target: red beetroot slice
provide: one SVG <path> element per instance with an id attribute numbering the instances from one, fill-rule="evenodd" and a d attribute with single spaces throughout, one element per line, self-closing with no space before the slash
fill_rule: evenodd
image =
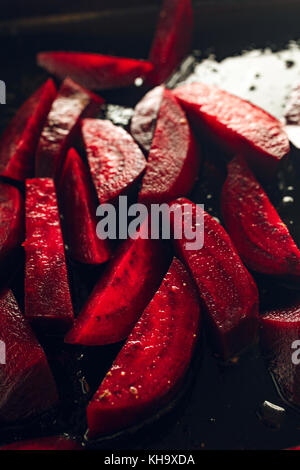
<path id="1" fill-rule="evenodd" d="M 164 0 L 159 19 L 154 39 L 152 45 L 149 58 L 154 66 L 154 70 L 149 76 L 147 82 L 153 85 L 159 85 L 168 79 L 189 52 L 191 48 L 194 25 L 193 11 L 191 3 L 191 0 Z"/>
<path id="2" fill-rule="evenodd" d="M 53 81 L 50 79 L 40 87 L 20 108 L 11 122 L 6 129 L 0 140 L 0 175 L 17 180 L 21 181 L 34 175 L 34 157 L 42 129 L 56 94 L 56 89 Z"/>
<path id="3" fill-rule="evenodd" d="M 63 80 L 68 76 L 82 85 L 90 89 L 97 90 L 109 89 L 125 87 L 133 85 L 137 78 L 145 79 L 152 70 L 153 66 L 150 62 L 136 59 L 116 57 L 112 56 L 93 53 L 71 52 L 58 51 L 54 52 L 42 52 L 37 55 L 37 61 L 39 65 L 58 78 Z"/>
<path id="4" fill-rule="evenodd" d="M 54 380 L 48 365 L 46 357 L 42 348 L 39 344 L 26 320 L 20 311 L 13 294 L 10 290 L 4 290 L 0 295 L 0 336 L 1 340 L 5 345 L 5 364 L 1 360 L 0 369 L 0 421 L 11 422 L 23 419 L 41 413 L 56 403 L 58 399 Z"/>
<path id="5" fill-rule="evenodd" d="M 299 349 L 300 327 L 300 303 L 281 310 L 270 311 L 261 317 L 261 345 L 270 371 L 280 392 L 284 399 L 295 405 L 300 406 L 300 365 L 298 364 L 299 356 Z M 296 360 L 292 359 L 294 354 Z"/>
<path id="6" fill-rule="evenodd" d="M 131 122 L 131 126 L 130 130 L 131 134 L 145 152 L 149 152 L 151 147 L 157 119 L 162 99 L 164 88 L 163 86 L 158 86 L 148 92 L 136 106 L 134 112 Z"/>
<path id="7" fill-rule="evenodd" d="M 172 217 L 174 233 L 178 232 L 178 224 L 182 224 L 181 215 L 183 211 L 186 215 L 185 224 L 191 223 L 194 233 L 197 229 L 196 223 L 200 223 L 200 217 L 204 217 L 204 246 L 199 249 L 187 245 L 191 242 L 185 236 L 186 230 L 183 226 L 183 235 L 181 239 L 174 239 L 174 245 L 179 257 L 184 261 L 189 268 L 198 287 L 200 296 L 205 307 L 215 352 L 225 360 L 239 353 L 253 342 L 256 334 L 258 319 L 258 295 L 257 288 L 251 276 L 242 263 L 227 233 L 220 224 L 200 207 L 185 199 L 181 198 L 171 204 L 173 210 Z"/>
<path id="8" fill-rule="evenodd" d="M 49 178 L 37 178 L 26 181 L 26 240 L 24 244 L 26 256 L 25 287 L 25 315 L 29 320 L 34 322 L 48 331 L 55 331 L 66 330 L 73 322 L 73 311 L 69 288 L 63 241 L 61 231 L 59 214 L 57 205 L 56 194 L 53 180 Z"/>
<path id="9" fill-rule="evenodd" d="M 237 156 L 228 164 L 228 175 L 222 191 L 222 212 L 225 223 L 232 240 L 245 264 L 255 271 L 267 274 L 288 277 L 299 281 L 300 269 L 300 253 L 287 228 L 280 218 L 265 192 L 250 170 L 242 156 Z"/>
<path id="10" fill-rule="evenodd" d="M 89 264 L 100 264 L 107 261 L 111 255 L 111 251 L 108 241 L 99 239 L 96 233 L 97 220 L 96 215 L 96 205 L 90 180 L 88 170 L 79 155 L 74 149 L 70 149 L 67 155 L 60 180 L 59 191 L 64 217 L 64 226 L 67 236 L 70 255 L 79 262 Z"/>
<path id="11" fill-rule="evenodd" d="M 20 191 L 14 187 L 4 183 L 0 183 L 0 261 L 2 261 L 19 245 L 23 242 L 24 236 L 24 202 Z"/>
<path id="12" fill-rule="evenodd" d="M 57 178 L 61 169 L 67 151 L 78 128 L 79 122 L 82 117 L 88 117 L 96 115 L 99 111 L 104 101 L 103 99 L 82 87 L 69 78 L 66 78 L 60 88 L 57 96 L 53 103 L 44 127 L 41 134 L 36 156 L 36 176 Z"/>
<path id="13" fill-rule="evenodd" d="M 142 202 L 151 203 L 156 203 L 165 202 L 187 194 L 191 191 L 197 177 L 200 160 L 199 150 L 184 112 L 179 105 L 177 101 L 169 90 L 165 90 L 163 96 L 153 141 L 148 158 L 147 168 L 143 178 L 142 185 L 139 197 Z"/>
<path id="14" fill-rule="evenodd" d="M 100 203 L 104 203 L 112 201 L 125 192 L 134 184 L 144 170 L 146 165 L 146 161 L 142 152 L 129 134 L 123 129 L 107 120 L 93 119 L 84 119 L 82 123 L 82 133 L 87 155 L 89 165 L 92 177 Z"/>
<path id="15" fill-rule="evenodd" d="M 282 123 L 262 109 L 257 107 L 249 102 L 216 87 L 207 85 L 203 83 L 192 83 L 175 89 L 174 93 L 187 113 L 193 123 L 201 128 L 226 149 L 233 153 L 241 152 L 246 156 L 249 163 L 258 171 L 265 174 L 273 170 L 281 159 L 289 152 L 289 140 Z"/>
<path id="16" fill-rule="evenodd" d="M 45 437 L 28 440 L 15 442 L 4 446 L 0 447 L 0 451 L 13 451 L 34 450 L 38 451 L 41 450 L 45 451 L 58 450 L 60 451 L 65 450 L 82 450 L 82 446 L 74 440 L 63 436 L 51 436 L 49 437 Z"/>
<path id="17" fill-rule="evenodd" d="M 117 431 L 134 423 L 166 403 L 182 381 L 189 366 L 196 341 L 200 331 L 200 314 L 199 301 L 195 286 L 189 274 L 180 262 L 175 257 L 161 285 L 139 320 L 90 403 L 87 410 L 89 436 L 94 437 L 98 435 Z"/>
<path id="18" fill-rule="evenodd" d="M 136 322 L 156 291 L 167 268 L 167 259 L 164 246 L 160 240 L 144 239 L 142 238 L 148 222 L 144 223 L 136 235 L 137 239 L 129 239 L 122 245 L 114 258 L 106 269 L 83 308 L 73 327 L 68 333 L 65 339 L 67 343 L 87 345 L 101 345 L 114 343 L 123 340 L 128 336 Z"/>

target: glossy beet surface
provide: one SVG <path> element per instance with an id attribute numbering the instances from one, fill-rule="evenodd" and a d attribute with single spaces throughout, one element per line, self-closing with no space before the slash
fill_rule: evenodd
<path id="1" fill-rule="evenodd" d="M 22 441 L 18 441 L 14 443 L 1 447 L 0 451 L 16 451 L 31 450 L 35 451 L 44 450 L 56 450 L 60 451 L 67 450 L 82 450 L 82 446 L 74 440 L 61 436 L 52 436 L 50 437 L 44 437 L 30 440 Z"/>
<path id="2" fill-rule="evenodd" d="M 192 44 L 193 28 L 194 24 L 191 0 L 164 0 L 162 6 L 155 36 L 152 45 L 149 58 L 154 65 L 154 69 L 146 81 L 152 85 L 159 85 L 168 79 L 189 52 Z"/>
<path id="3" fill-rule="evenodd" d="M 175 257 L 160 287 L 139 320 L 89 405 L 87 410 L 89 433 L 91 437 L 101 434 L 117 431 L 134 423 L 153 411 L 166 402 L 183 379 L 189 365 L 197 338 L 200 333 L 200 313 L 199 302 L 195 286 L 190 276 L 182 264 Z"/>
<path id="4" fill-rule="evenodd" d="M 73 311 L 69 287 L 65 256 L 55 189 L 53 180 L 49 178 L 37 178 L 26 181 L 26 240 L 24 244 L 26 255 L 25 286 L 25 316 L 29 319 L 48 331 L 65 331 L 73 322 Z"/>
<path id="5" fill-rule="evenodd" d="M 57 96 L 53 103 L 49 114 L 41 134 L 36 156 L 36 176 L 41 177 L 45 177 L 58 178 L 68 148 L 72 143 L 72 141 L 78 128 L 79 122 L 82 117 L 94 116 L 99 112 L 103 103 L 103 99 L 79 85 L 69 78 L 66 78 L 60 88 Z"/>
<path id="6" fill-rule="evenodd" d="M 173 91 L 192 122 L 225 148 L 232 153 L 242 152 L 252 166 L 260 173 L 267 174 L 275 169 L 278 163 L 289 151 L 289 142 L 288 137 L 281 122 L 260 108 L 215 86 L 197 82 L 179 87 Z"/>
<path id="7" fill-rule="evenodd" d="M 48 365 L 46 357 L 42 348 L 39 344 L 26 320 L 20 310 L 12 292 L 9 290 L 3 290 L 0 295 L 0 337 L 5 346 L 5 351 L 1 345 L 1 351 L 5 355 L 1 354 L 0 373 L 0 421 L 10 422 L 19 421 L 30 416 L 38 414 L 44 411 L 56 403 L 58 399 L 54 380 Z"/>
<path id="8" fill-rule="evenodd" d="M 299 354 L 300 342 L 299 344 L 300 332 L 300 304 L 299 302 L 292 306 L 268 312 L 261 317 L 261 343 L 264 354 L 266 358 L 268 367 L 284 399 L 297 406 L 300 406 L 300 375 Z"/>
<path id="9" fill-rule="evenodd" d="M 86 88 L 97 90 L 126 87 L 134 84 L 135 80 L 139 78 L 145 79 L 154 66 L 151 63 L 146 61 L 127 58 L 116 57 L 92 53 L 70 52 L 57 51 L 55 52 L 42 52 L 37 55 L 37 60 L 38 64 L 57 77 L 62 80 L 68 76 Z"/>
<path id="10" fill-rule="evenodd" d="M 107 261 L 111 257 L 111 252 L 108 241 L 98 239 L 96 232 L 97 221 L 96 214 L 97 205 L 88 170 L 79 155 L 74 149 L 70 149 L 67 155 L 60 180 L 59 191 L 60 198 L 62 205 L 64 218 L 63 223 L 67 237 L 70 255 L 78 262 L 89 264 L 100 264 Z"/>
<path id="11" fill-rule="evenodd" d="M 2 261 L 17 247 L 24 241 L 24 203 L 22 195 L 18 189 L 5 183 L 0 183 L 0 261 Z"/>
<path id="12" fill-rule="evenodd" d="M 146 165 L 146 161 L 141 151 L 130 135 L 126 131 L 120 127 L 107 120 L 91 119 L 84 119 L 82 125 L 82 133 L 87 155 L 89 165 L 92 177 L 100 203 L 106 203 L 114 200 L 120 195 L 126 192 L 140 176 L 144 170 Z"/>
<path id="13" fill-rule="evenodd" d="M 181 213 L 185 211 L 186 220 L 185 224 L 191 224 L 194 231 L 203 230 L 200 226 L 204 224 L 204 246 L 199 249 L 189 245 L 190 241 L 186 237 L 185 227 L 182 231 L 183 235 L 181 239 L 174 239 L 174 247 L 179 257 L 183 260 L 190 270 L 198 287 L 199 293 L 205 307 L 211 335 L 216 353 L 225 359 L 237 354 L 252 343 L 255 337 L 258 317 L 258 295 L 256 286 L 251 276 L 242 263 L 227 233 L 220 224 L 200 207 L 182 198 L 170 204 L 174 211 L 172 218 L 174 235 L 179 230 L 182 223 Z"/>
<path id="14" fill-rule="evenodd" d="M 136 322 L 156 291 L 167 268 L 168 258 L 165 252 L 165 248 L 160 240 L 145 239 L 141 238 L 147 228 L 147 220 L 136 234 L 137 239 L 129 239 L 125 241 L 106 269 L 83 308 L 73 327 L 66 336 L 65 341 L 72 344 L 93 345 L 101 345 L 113 343 L 123 340 L 128 336 Z"/>
<path id="15" fill-rule="evenodd" d="M 164 90 L 162 102 L 155 131 L 152 145 L 149 153 L 147 167 L 143 178 L 141 190 L 139 196 L 140 202 L 153 203 L 166 202 L 181 196 L 188 194 L 191 190 L 197 177 L 200 160 L 200 151 L 193 135 L 185 114 L 172 94 L 169 90 Z"/>
<path id="16" fill-rule="evenodd" d="M 300 253 L 287 228 L 280 218 L 276 210 L 271 203 L 267 195 L 250 170 L 242 156 L 237 156 L 228 164 L 228 175 L 222 191 L 222 213 L 228 231 L 242 259 L 253 271 L 299 280 L 300 272 Z"/>
<path id="17" fill-rule="evenodd" d="M 164 88 L 163 86 L 158 86 L 149 91 L 136 106 L 134 112 L 131 122 L 130 131 L 135 140 L 142 148 L 145 152 L 149 152 L 152 144 L 157 118 L 162 100 Z"/>
<path id="18" fill-rule="evenodd" d="M 28 177 L 34 176 L 34 157 L 41 131 L 54 99 L 56 95 L 56 89 L 53 81 L 49 79 L 21 106 L 8 126 L 1 137 L 0 142 L 0 175 L 21 181 Z"/>

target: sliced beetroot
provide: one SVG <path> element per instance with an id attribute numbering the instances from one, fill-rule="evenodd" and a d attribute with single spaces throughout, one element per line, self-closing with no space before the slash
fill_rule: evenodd
<path id="1" fill-rule="evenodd" d="M 268 367 L 283 398 L 295 405 L 300 406 L 300 370 L 299 359 L 300 317 L 300 303 L 296 303 L 295 305 L 279 310 L 270 311 L 261 317 L 261 343 L 263 351 L 267 361 Z"/>
<path id="2" fill-rule="evenodd" d="M 187 194 L 191 191 L 197 177 L 200 160 L 200 151 L 197 145 L 184 112 L 179 105 L 177 101 L 169 90 L 164 90 L 162 102 L 159 113 L 153 141 L 148 157 L 148 161 L 139 196 L 141 202 L 150 203 L 156 203 L 165 202 Z"/>
<path id="3" fill-rule="evenodd" d="M 200 83 L 194 83 L 175 88 L 174 93 L 187 113 L 193 123 L 201 129 L 231 153 L 243 153 L 249 162 L 256 170 L 264 175 L 273 171 L 278 163 L 289 151 L 289 139 L 281 122 L 260 108 L 253 104 L 216 87 Z"/>
<path id="4" fill-rule="evenodd" d="M 154 39 L 151 48 L 149 59 L 154 65 L 154 69 L 146 81 L 152 85 L 158 85 L 166 81 L 179 65 L 191 49 L 194 24 L 193 12 L 191 0 L 164 0 L 162 6 L 158 23 Z"/>
<path id="5" fill-rule="evenodd" d="M 4 183 L 0 183 L 0 262 L 6 259 L 14 249 L 22 244 L 24 237 L 24 202 L 21 194 L 19 190 L 13 186 Z"/>
<path id="6" fill-rule="evenodd" d="M 89 437 L 94 437 L 98 435 L 117 431 L 134 423 L 168 402 L 182 381 L 189 366 L 196 341 L 200 333 L 200 313 L 199 302 L 195 286 L 189 274 L 180 262 L 175 257 L 161 285 L 139 320 L 90 403 L 87 410 Z"/>
<path id="7" fill-rule="evenodd" d="M 37 55 L 37 61 L 39 65 L 58 78 L 62 80 L 68 76 L 82 85 L 90 89 L 97 90 L 109 89 L 125 87 L 133 85 L 137 78 L 145 79 L 152 70 L 153 66 L 150 62 L 136 59 L 117 57 L 93 53 L 71 52 L 58 51 L 54 52 L 42 52 Z"/>
<path id="8" fill-rule="evenodd" d="M 66 153 L 78 128 L 80 119 L 84 117 L 92 117 L 98 113 L 103 103 L 103 99 L 82 87 L 69 78 L 66 78 L 60 88 L 57 96 L 53 103 L 47 119 L 41 134 L 36 156 L 36 176 L 57 178 L 63 164 Z"/>
<path id="9" fill-rule="evenodd" d="M 166 256 L 165 249 L 161 241 L 143 238 L 148 222 L 144 222 L 141 228 L 136 234 L 136 238 L 125 241 L 103 274 L 83 308 L 73 327 L 66 336 L 65 342 L 74 344 L 89 345 L 101 345 L 115 343 L 124 339 L 128 336 L 136 322 L 156 291 L 167 268 L 168 257 Z"/>
<path id="10" fill-rule="evenodd" d="M 50 79 L 40 87 L 21 107 L 1 137 L 0 144 L 0 175 L 17 180 L 21 181 L 34 175 L 34 157 L 40 136 L 41 131 L 56 95 L 56 88 L 52 80 Z"/>
<path id="11" fill-rule="evenodd" d="M 204 246 L 200 248 L 189 246 L 190 240 L 185 236 L 189 227 L 183 227 L 181 238 L 174 239 L 174 245 L 179 257 L 184 261 L 189 268 L 198 287 L 200 296 L 204 304 L 215 352 L 225 360 L 239 353 L 253 342 L 256 334 L 258 319 L 258 294 L 256 286 L 251 276 L 242 263 L 227 233 L 220 224 L 200 207 L 185 199 L 181 198 L 171 204 L 173 210 L 172 217 L 174 234 L 178 233 L 183 220 L 185 225 L 190 224 L 195 234 L 197 230 L 204 230 Z M 185 220 L 181 217 L 184 210 Z"/>
<path id="12" fill-rule="evenodd" d="M 89 165 L 92 177 L 100 203 L 104 203 L 112 201 L 125 192 L 135 183 L 145 169 L 146 161 L 142 152 L 129 134 L 125 130 L 118 126 L 107 120 L 93 119 L 84 119 L 82 123 L 82 133 L 87 155 Z"/>
<path id="13" fill-rule="evenodd" d="M 222 212 L 226 227 L 236 248 L 246 265 L 253 270 L 261 273 L 274 275 L 299 280 L 300 270 L 300 253 L 287 228 L 280 218 L 265 192 L 248 167 L 243 157 L 237 156 L 228 164 L 228 175 L 222 191 Z"/>
<path id="14" fill-rule="evenodd" d="M 56 194 L 53 180 L 49 178 L 35 178 L 26 181 L 26 240 L 24 244 L 26 256 L 25 287 L 25 317 L 47 331 L 52 332 L 65 331 L 73 322 L 73 311 L 69 287 L 64 248 L 60 224 L 60 219 L 57 205 Z"/>
<path id="15" fill-rule="evenodd" d="M 163 86 L 158 86 L 148 92 L 137 105 L 135 108 L 131 123 L 130 131 L 132 135 L 145 152 L 149 152 L 152 144 L 157 118 L 162 100 L 164 88 Z"/>
<path id="16" fill-rule="evenodd" d="M 59 188 L 59 192 L 64 218 L 64 226 L 67 237 L 70 255 L 78 262 L 89 264 L 100 264 L 107 261 L 111 255 L 111 250 L 108 241 L 99 239 L 96 233 L 97 220 L 96 215 L 96 202 L 94 197 L 92 185 L 87 168 L 78 154 L 74 149 L 70 149 L 67 155 L 60 180 Z"/>
<path id="17" fill-rule="evenodd" d="M 63 436 L 51 436 L 49 437 L 45 437 L 28 440 L 23 441 L 19 441 L 0 447 L 0 451 L 24 451 L 29 450 L 40 451 L 38 450 L 47 451 L 56 450 L 60 451 L 67 450 L 81 450 L 83 449 L 81 445 L 73 439 L 67 438 Z"/>
<path id="18" fill-rule="evenodd" d="M 30 416 L 38 414 L 46 410 L 56 403 L 58 399 L 55 383 L 47 362 L 46 357 L 42 348 L 39 344 L 26 320 L 20 310 L 12 292 L 6 289 L 0 293 L 0 327 L 1 349 L 0 380 L 0 420 L 6 422 L 12 422 L 24 419 Z"/>

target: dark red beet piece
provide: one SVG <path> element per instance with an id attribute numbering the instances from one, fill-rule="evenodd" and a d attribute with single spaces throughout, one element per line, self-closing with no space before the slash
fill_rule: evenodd
<path id="1" fill-rule="evenodd" d="M 61 231 L 59 214 L 57 205 L 56 194 L 53 180 L 49 178 L 34 178 L 26 181 L 26 240 L 24 244 L 26 255 L 25 290 L 25 316 L 39 326 L 48 331 L 64 331 L 73 324 L 73 309 L 70 294 L 63 241 Z"/>
<path id="2" fill-rule="evenodd" d="M 295 280 L 300 279 L 300 253 L 287 228 L 280 218 L 265 192 L 248 167 L 243 157 L 237 156 L 228 164 L 228 175 L 222 191 L 222 212 L 225 223 L 232 240 L 245 264 L 253 270 L 261 273 L 287 277 Z"/>
<path id="3" fill-rule="evenodd" d="M 80 119 L 84 117 L 92 117 L 98 113 L 104 101 L 103 99 L 82 87 L 69 78 L 66 78 L 60 88 L 57 96 L 53 103 L 44 127 L 41 134 L 36 156 L 36 176 L 57 178 L 63 165 L 66 153 L 78 128 Z"/>
<path id="4" fill-rule="evenodd" d="M 261 343 L 263 351 L 267 361 L 268 367 L 284 399 L 295 405 L 300 406 L 300 369 L 299 360 L 300 356 L 299 352 L 300 348 L 299 340 L 300 336 L 300 303 L 295 305 L 281 310 L 270 311 L 261 317 Z"/>
<path id="5" fill-rule="evenodd" d="M 200 151 L 197 145 L 184 112 L 179 105 L 177 101 L 169 90 L 164 90 L 162 102 L 159 113 L 153 141 L 148 158 L 148 161 L 139 196 L 141 202 L 150 203 L 156 203 L 165 202 L 187 194 L 191 191 L 197 177 L 200 160 Z"/>
<path id="6" fill-rule="evenodd" d="M 90 403 L 87 410 L 89 437 L 94 437 L 98 435 L 117 431 L 134 423 L 168 402 L 183 380 L 190 363 L 196 341 L 200 333 L 200 314 L 199 301 L 195 286 L 189 274 L 180 262 L 175 257 L 161 285 L 139 320 Z"/>
<path id="7" fill-rule="evenodd" d="M 159 85 L 168 79 L 189 52 L 191 48 L 194 25 L 193 12 L 191 0 L 164 0 L 161 10 L 156 32 L 151 49 L 149 59 L 154 65 L 154 69 L 146 81 L 152 85 Z"/>
<path id="8" fill-rule="evenodd" d="M 68 52 L 61 51 L 53 52 L 42 52 L 37 55 L 37 61 L 39 65 L 58 78 L 63 80 L 68 76 L 82 85 L 90 89 L 97 90 L 109 89 L 125 87 L 133 85 L 137 78 L 145 79 L 152 70 L 153 66 L 150 62 L 141 60 L 103 55 L 94 53 Z"/>
<path id="9" fill-rule="evenodd" d="M 14 187 L 4 183 L 0 183 L 0 262 L 4 260 L 15 248 L 23 242 L 24 236 L 24 202 L 20 191 Z"/>
<path id="10" fill-rule="evenodd" d="M 200 207 L 185 199 L 181 198 L 171 204 L 173 211 L 172 217 L 174 233 L 178 230 L 178 224 L 182 224 L 181 214 L 184 209 L 187 218 L 185 224 L 191 223 L 193 230 L 202 230 L 201 226 L 197 228 L 196 223 L 200 223 L 200 216 L 204 217 L 204 246 L 199 249 L 193 249 L 186 244 L 190 243 L 185 234 L 186 228 L 183 228 L 183 235 L 181 239 L 174 239 L 174 245 L 179 257 L 184 261 L 189 268 L 199 289 L 199 293 L 205 308 L 215 351 L 225 360 L 239 353 L 253 342 L 256 334 L 258 319 L 258 294 L 256 286 L 251 276 L 242 263 L 227 233 L 220 224 Z"/>
<path id="11" fill-rule="evenodd" d="M 243 153 L 253 168 L 264 175 L 268 174 L 273 171 L 278 163 L 289 151 L 289 139 L 281 122 L 260 108 L 215 86 L 207 85 L 203 83 L 192 83 L 175 89 L 174 93 L 187 113 L 192 122 L 225 148 L 233 153 Z"/>
<path id="12" fill-rule="evenodd" d="M 10 290 L 3 290 L 0 295 L 0 337 L 5 346 L 6 364 L 0 364 L 0 420 L 6 422 L 12 422 L 26 418 L 32 415 L 38 414 L 46 410 L 56 403 L 58 399 L 55 383 L 47 362 L 44 352 L 34 335 L 29 324 L 20 311 L 13 294 Z"/>
<path id="13" fill-rule="evenodd" d="M 157 118 L 162 100 L 164 88 L 163 86 L 158 86 L 148 92 L 136 106 L 134 112 L 131 122 L 130 132 L 136 141 L 142 148 L 145 152 L 149 152 L 152 144 Z"/>
<path id="14" fill-rule="evenodd" d="M 148 222 L 144 222 L 141 229 L 137 233 L 138 238 L 125 241 L 103 274 L 83 308 L 73 327 L 68 333 L 65 339 L 67 343 L 87 345 L 101 345 L 114 343 L 123 340 L 128 336 L 136 322 L 156 291 L 167 268 L 168 259 L 163 245 L 160 240 L 144 239 L 142 238 Z"/>
<path id="15" fill-rule="evenodd" d="M 0 451 L 21 451 L 26 450 L 31 451 L 47 451 L 56 450 L 61 451 L 66 450 L 83 450 L 82 446 L 74 440 L 63 436 L 53 436 L 49 437 L 45 437 L 28 440 L 15 442 L 4 446 L 0 447 Z"/>
<path id="16" fill-rule="evenodd" d="M 21 181 L 34 175 L 34 157 L 42 129 L 56 94 L 56 89 L 53 82 L 50 78 L 46 83 L 41 86 L 20 108 L 11 122 L 6 129 L 1 137 L 0 144 L 0 175 L 17 180 Z"/>
<path id="17" fill-rule="evenodd" d="M 60 180 L 59 188 L 59 192 L 64 218 L 64 226 L 67 237 L 70 255 L 78 262 L 89 264 L 100 264 L 107 261 L 111 255 L 111 250 L 108 241 L 98 239 L 96 232 L 97 221 L 96 214 L 96 204 L 90 179 L 88 170 L 79 155 L 74 149 L 70 149 L 67 155 Z"/>
<path id="18" fill-rule="evenodd" d="M 129 134 L 125 130 L 118 126 L 107 120 L 91 119 L 84 119 L 82 123 L 82 133 L 87 155 L 89 165 L 92 177 L 100 203 L 104 203 L 112 201 L 125 192 L 135 183 L 145 169 L 146 161 L 142 152 Z"/>

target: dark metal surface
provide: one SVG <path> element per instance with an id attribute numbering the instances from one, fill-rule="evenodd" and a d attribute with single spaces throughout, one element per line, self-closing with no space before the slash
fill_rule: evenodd
<path id="1" fill-rule="evenodd" d="M 219 363 L 212 357 L 209 347 L 205 344 L 203 361 L 195 361 L 182 397 L 171 412 L 160 421 L 148 424 L 142 432 L 125 434 L 116 440 L 98 443 L 98 448 L 157 449 L 281 449 L 300 443 L 300 414 L 286 406 L 279 398 L 257 344 L 237 362 L 226 366 Z M 286 96 L 295 80 L 300 80 L 300 52 L 296 44 L 292 52 L 288 44 L 289 39 L 298 39 L 295 35 L 295 11 L 300 9 L 295 1 L 272 2 L 273 10 L 269 10 L 270 2 L 228 2 L 226 7 L 220 2 L 197 2 L 197 18 L 201 17 L 201 5 L 205 5 L 204 16 L 210 11 L 204 33 L 198 23 L 195 47 L 202 50 L 197 56 L 196 62 L 200 62 L 213 51 L 216 55 L 217 65 L 213 58 L 203 63 L 196 71 L 197 78 L 222 84 L 232 91 L 256 102 L 280 117 Z M 105 27 L 101 37 L 101 16 L 93 19 L 94 29 L 87 28 L 86 17 L 81 21 L 61 23 L 48 22 L 45 29 L 38 20 L 33 27 L 28 23 L 14 23 L 8 7 L 6 18 L 11 18 L 1 33 L 6 36 L 5 48 L 1 50 L 1 78 L 7 84 L 7 104 L 1 107 L 0 125 L 2 129 L 25 98 L 48 76 L 35 66 L 35 51 L 42 49 L 66 49 L 95 51 L 146 58 L 159 2 L 148 2 L 144 10 L 140 2 L 131 2 L 132 9 L 121 18 L 120 2 L 115 2 L 116 12 L 109 12 L 109 27 Z M 0 442 L 7 442 L 14 439 L 59 432 L 68 432 L 74 435 L 83 435 L 86 429 L 85 406 L 107 370 L 121 345 L 98 348 L 75 348 L 63 344 L 62 340 L 40 337 L 58 381 L 62 400 L 61 407 L 49 414 L 23 426 L 0 427 Z M 298 160 L 300 156 L 294 149 L 290 162 L 279 171 L 276 182 L 268 189 L 270 196 L 298 242 L 300 241 L 300 224 L 297 203 Z M 220 218 L 219 201 L 220 181 L 211 169 L 215 161 L 215 149 L 206 143 L 206 161 L 193 194 L 195 201 L 202 202 L 211 213 Z M 96 280 L 100 276 L 102 268 L 92 269 L 76 265 L 70 261 L 69 268 L 75 310 L 78 312 Z M 131 114 L 130 110 L 144 92 L 141 88 L 104 93 L 108 102 L 122 107 L 108 107 L 108 115 L 125 126 Z M 295 294 L 270 280 L 259 279 L 262 309 L 283 304 Z M 252 68 L 245 64 L 244 48 L 270 46 L 274 47 L 269 56 L 277 60 L 271 64 L 258 52 Z M 263 404 L 266 400 L 286 408 L 283 418 L 265 416 Z M 12 285 L 22 307 L 23 301 L 23 270 L 19 269 Z M 233 55 L 238 57 L 230 63 L 218 61 Z M 286 204 L 283 198 L 287 195 L 294 198 L 294 202 Z M 237 77 L 236 70 L 243 70 L 242 75 Z M 194 69 L 195 62 L 191 60 L 190 69 Z M 284 93 L 278 93 L 277 87 L 284 89 Z M 244 10 L 236 3 L 247 5 Z M 136 20 L 132 22 L 133 10 Z M 269 22 L 265 22 L 268 11 Z M 75 6 L 83 2 L 73 2 Z M 278 49 L 286 52 L 278 54 Z"/>

